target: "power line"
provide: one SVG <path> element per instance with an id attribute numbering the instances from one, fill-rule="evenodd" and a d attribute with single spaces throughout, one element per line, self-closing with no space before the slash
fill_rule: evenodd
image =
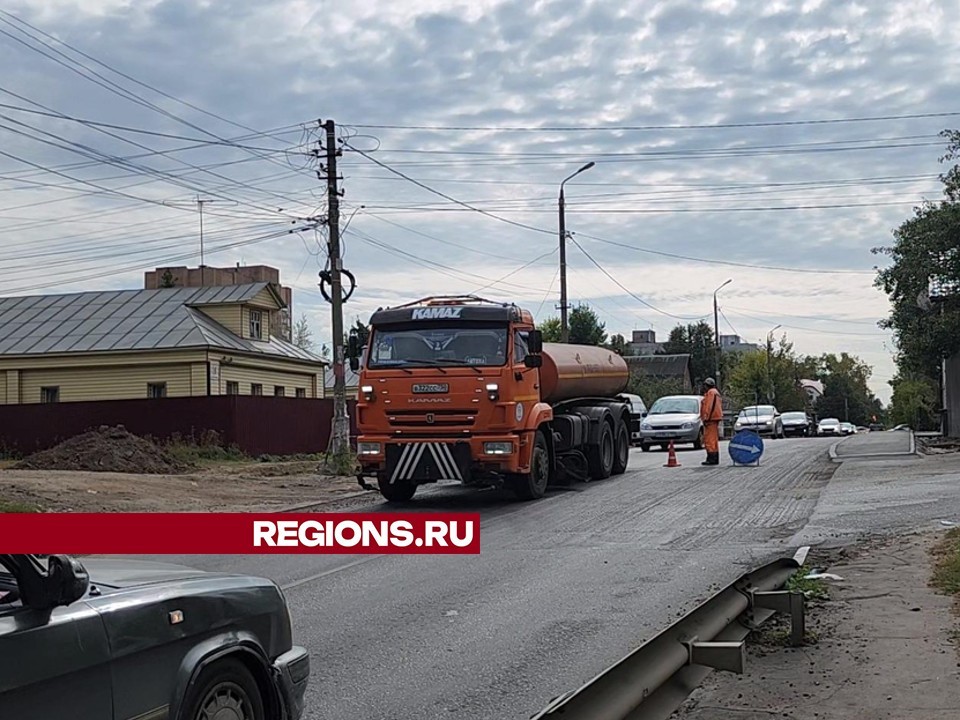
<path id="1" fill-rule="evenodd" d="M 626 293 L 642 304 L 659 313 L 672 318 L 689 321 L 702 319 L 708 316 L 690 317 L 680 316 L 660 309 L 638 296 L 623 285 L 615 278 L 582 247 L 577 241 L 575 237 L 571 234 L 570 239 L 591 262 L 605 275 Z"/>
<path id="2" fill-rule="evenodd" d="M 939 113 L 919 113 L 899 115 L 885 115 L 844 118 L 766 121 L 725 123 L 642 125 L 572 126 L 466 126 L 375 124 L 347 123 L 351 127 L 366 129 L 419 130 L 434 131 L 486 131 L 509 132 L 594 132 L 617 131 L 646 131 L 774 127 L 806 125 L 824 125 L 905 120 L 950 117 L 960 116 L 960 112 L 943 112 Z"/>
<path id="3" fill-rule="evenodd" d="M 877 337 L 886 336 L 888 333 L 872 333 L 844 331 L 834 331 L 791 325 L 784 323 L 780 323 L 783 327 L 818 334 L 823 334 L 849 336 L 862 336 Z M 759 322 L 768 322 L 768 320 L 754 316 L 741 312 L 732 311 L 732 314 Z"/>

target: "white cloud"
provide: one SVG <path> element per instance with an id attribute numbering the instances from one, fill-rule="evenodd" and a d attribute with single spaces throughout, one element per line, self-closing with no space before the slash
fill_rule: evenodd
<path id="1" fill-rule="evenodd" d="M 312 234 L 259 239 L 298 226 L 294 218 L 324 213 L 323 186 L 302 154 L 320 139 L 295 125 L 330 117 L 345 124 L 548 127 L 611 125 L 647 126 L 725 124 L 955 112 L 957 22 L 945 2 L 797 3 L 648 3 L 498 0 L 340 3 L 305 0 L 158 0 L 154 2 L 18 0 L 9 12 L 102 61 L 108 68 L 58 48 L 88 67 L 80 75 L 27 47 L 43 36 L 13 21 L 0 22 L 1 103 L 38 111 L 31 101 L 74 117 L 204 140 L 249 136 L 249 130 L 294 126 L 281 136 L 245 138 L 242 147 L 211 146 L 169 152 L 190 142 L 79 123 L 0 108 L 0 176 L 0 225 L 8 260 L 0 270 L 0 293 L 140 285 L 143 270 L 176 257 L 196 263 L 199 219 L 184 206 L 198 195 L 213 199 L 204 212 L 209 263 L 273 263 L 297 289 L 296 306 L 309 311 L 319 333 L 329 324 L 315 284 L 322 259 Z M 568 223 L 589 253 L 632 293 L 678 317 L 712 313 L 712 289 L 732 274 L 737 280 L 723 292 L 730 322 L 751 340 L 781 321 L 802 353 L 855 351 L 877 367 L 876 391 L 886 398 L 892 367 L 888 338 L 873 326 L 888 306 L 867 275 L 815 275 L 686 262 L 624 249 L 622 245 L 757 265 L 870 271 L 877 259 L 871 253 L 922 197 L 936 197 L 941 142 L 935 135 L 952 117 L 837 124 L 576 132 L 356 129 L 355 145 L 413 178 L 508 219 L 549 230 L 540 234 L 465 211 L 350 152 L 341 157 L 345 214 L 366 205 L 351 227 L 369 239 L 346 235 L 346 264 L 360 280 L 347 312 L 362 315 L 380 305 L 426 294 L 470 291 L 555 248 L 558 181 L 590 159 L 598 166 L 568 185 Z M 595 304 L 613 333 L 652 325 L 665 334 L 674 321 L 631 298 L 571 246 L 570 298 Z M 489 291 L 549 314 L 556 303 L 556 255 L 537 262 Z M 205 114 L 115 74 L 110 67 L 236 124 Z M 90 148 L 114 159 L 88 165 Z M 159 110 L 122 96 L 129 91 Z"/>

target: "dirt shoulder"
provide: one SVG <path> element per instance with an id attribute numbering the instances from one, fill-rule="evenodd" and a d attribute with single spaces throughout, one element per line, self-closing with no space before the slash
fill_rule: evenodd
<path id="1" fill-rule="evenodd" d="M 22 470 L 0 467 L 0 508 L 17 509 L 35 508 L 56 512 L 194 512 L 209 511 L 228 512 L 273 510 L 302 504 L 331 502 L 362 491 L 355 478 L 328 476 L 318 472 L 318 462 L 262 462 L 253 461 L 212 464 L 187 473 L 169 475 L 46 470 Z"/>
<path id="2" fill-rule="evenodd" d="M 937 567 L 943 568 L 945 530 L 874 540 L 825 555 L 811 554 L 807 564 L 843 579 L 821 581 L 828 597 L 808 604 L 807 628 L 811 638 L 807 646 L 792 650 L 778 643 L 783 628 L 769 627 L 748 643 L 747 672 L 741 676 L 713 673 L 674 716 L 676 720 L 768 720 L 772 717 L 825 720 L 954 720 L 960 711 L 957 689 L 960 685 L 957 601 L 931 585 Z M 955 531 L 951 542 L 960 550 L 960 539 Z"/>

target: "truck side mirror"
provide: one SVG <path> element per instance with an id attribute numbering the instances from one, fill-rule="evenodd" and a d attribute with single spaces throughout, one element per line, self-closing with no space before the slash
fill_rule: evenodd
<path id="1" fill-rule="evenodd" d="M 527 340 L 529 354 L 538 355 L 543 351 L 543 339 L 541 330 L 534 329 L 529 332 Z"/>
<path id="2" fill-rule="evenodd" d="M 531 369 L 538 368 L 542 367 L 543 360 L 541 355 L 535 354 L 527 354 L 524 359 L 524 363 L 526 367 Z"/>
<path id="3" fill-rule="evenodd" d="M 358 357 L 349 357 L 349 365 L 350 369 L 354 372 L 358 372 L 360 367 L 360 362 Z"/>

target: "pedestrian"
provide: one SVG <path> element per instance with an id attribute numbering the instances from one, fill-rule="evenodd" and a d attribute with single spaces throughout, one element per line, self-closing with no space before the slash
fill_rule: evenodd
<path id="1" fill-rule="evenodd" d="M 706 458 L 702 465 L 719 465 L 719 424 L 723 417 L 722 400 L 716 386 L 715 380 L 708 377 L 703 383 L 703 399 L 701 405 L 700 416 L 703 424 Z"/>

